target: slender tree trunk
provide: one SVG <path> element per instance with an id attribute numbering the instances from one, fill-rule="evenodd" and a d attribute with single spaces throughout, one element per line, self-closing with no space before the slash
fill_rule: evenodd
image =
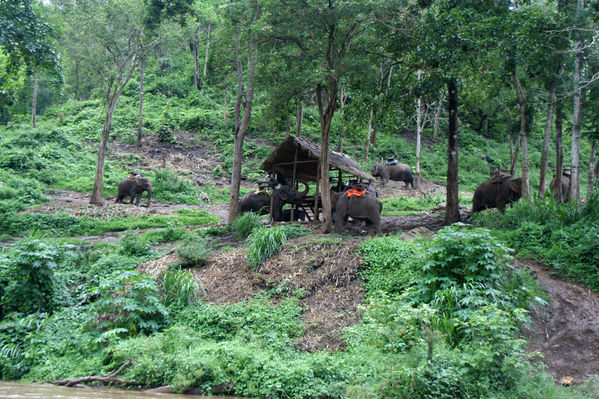
<path id="1" fill-rule="evenodd" d="M 209 22 L 208 27 L 206 45 L 206 46 L 203 69 L 203 77 L 201 87 L 201 93 L 204 94 L 204 90 L 205 82 L 207 74 L 207 66 L 209 55 L 210 42 L 211 28 L 211 22 Z"/>
<path id="2" fill-rule="evenodd" d="M 108 139 L 109 139 L 111 123 L 116 105 L 118 95 L 112 95 L 108 100 L 105 120 L 100 143 L 98 153 L 98 157 L 96 171 L 93 188 L 90 200 L 90 204 L 99 205 L 103 205 L 102 191 L 105 160 Z"/>
<path id="3" fill-rule="evenodd" d="M 337 152 L 343 152 L 344 139 L 345 135 L 345 128 L 346 130 L 345 122 L 343 119 L 345 102 L 347 98 L 346 93 L 345 87 L 343 85 L 340 89 L 340 109 L 341 123 L 342 123 L 340 131 L 339 139 L 337 147 Z"/>
<path id="4" fill-rule="evenodd" d="M 364 161 L 368 163 L 369 156 L 370 138 L 371 140 L 372 126 L 373 112 L 375 111 L 371 107 L 367 130 L 367 135 L 365 143 L 365 152 Z"/>
<path id="5" fill-rule="evenodd" d="M 573 125 L 571 151 L 571 165 L 570 188 L 568 191 L 568 198 L 577 201 L 580 199 L 580 144 L 582 121 L 582 110 L 581 99 L 582 91 L 580 87 L 581 73 L 582 42 L 578 29 L 575 29 L 574 58 L 574 65 L 573 78 L 574 82 L 573 109 Z M 584 0 L 578 0 L 577 5 L 577 18 L 584 9 Z"/>
<path id="6" fill-rule="evenodd" d="M 527 141 L 527 101 L 525 97 L 517 74 L 515 65 L 512 71 L 512 75 L 520 108 L 520 138 L 522 149 L 522 197 L 526 198 L 530 197 L 529 170 L 528 148 Z"/>
<path id="7" fill-rule="evenodd" d="M 416 163 L 415 170 L 416 168 L 415 184 L 415 188 L 419 188 L 419 186 L 421 175 L 420 165 L 421 145 L 421 139 L 423 127 L 424 126 L 423 122 L 424 104 L 420 96 L 417 101 L 417 118 L 416 122 L 417 126 L 416 137 Z M 420 78 L 420 72 L 419 75 Z"/>
<path id="8" fill-rule="evenodd" d="M 297 118 L 296 135 L 297 137 L 301 137 L 301 132 L 303 120 L 304 105 L 303 100 L 299 103 L 298 107 Z"/>
<path id="9" fill-rule="evenodd" d="M 590 156 L 588 175 L 587 182 L 587 192 L 586 196 L 588 199 L 593 190 L 594 175 L 595 167 L 595 163 L 597 147 L 597 140 L 596 138 L 592 140 L 592 144 Z"/>
<path id="10" fill-rule="evenodd" d="M 515 167 L 518 159 L 520 147 L 521 139 L 521 135 L 516 138 L 515 148 L 511 157 L 510 174 L 511 175 L 513 176 L 515 172 Z M 512 147 L 511 137 L 510 140 L 510 152 Z"/>
<path id="11" fill-rule="evenodd" d="M 254 92 L 254 78 L 256 59 L 256 53 L 253 35 L 249 41 L 249 55 L 247 85 L 247 90 L 243 107 L 243 117 L 240 121 L 240 110 L 243 99 L 243 74 L 241 53 L 241 45 L 239 37 L 239 30 L 236 31 L 238 50 L 237 64 L 238 84 L 238 94 L 235 107 L 235 124 L 234 155 L 231 182 L 230 199 L 228 219 L 229 224 L 233 222 L 239 212 L 239 193 L 241 177 L 241 168 L 243 160 L 243 143 L 250 121 L 252 104 Z"/>
<path id="12" fill-rule="evenodd" d="M 335 109 L 338 91 L 337 80 L 331 77 L 328 82 L 328 99 L 326 109 L 324 109 L 322 94 L 322 88 L 318 86 L 317 93 L 317 99 L 321 123 L 321 149 L 320 170 L 321 192 L 323 212 L 322 231 L 324 233 L 329 231 L 332 221 L 331 205 L 330 200 L 329 173 L 329 152 L 330 130 Z"/>
<path id="13" fill-rule="evenodd" d="M 561 183 L 563 170 L 563 145 L 562 141 L 563 133 L 563 123 L 562 125 L 563 109 L 562 111 L 563 106 L 561 101 L 557 101 L 555 109 L 555 122 L 556 134 L 555 138 L 556 154 L 556 187 L 561 187 Z M 560 188 L 560 190 L 556 190 L 558 193 L 556 201 L 559 204 L 563 203 L 564 199 L 562 196 L 562 192 Z"/>
<path id="14" fill-rule="evenodd" d="M 192 52 L 194 60 L 194 76 L 193 78 L 194 90 L 199 90 L 200 86 L 199 69 L 199 28 L 197 26 L 193 36 L 192 43 Z"/>
<path id="15" fill-rule="evenodd" d="M 139 64 L 140 72 L 140 79 L 139 102 L 139 114 L 138 118 L 137 139 L 137 147 L 140 148 L 142 147 L 142 141 L 143 119 L 143 112 L 144 90 L 144 77 L 145 61 L 145 57 L 140 58 L 140 66 Z"/>
<path id="16" fill-rule="evenodd" d="M 75 62 L 75 98 L 78 100 L 80 100 L 79 89 L 79 62 L 77 59 Z"/>
<path id="17" fill-rule="evenodd" d="M 286 121 L 286 137 L 290 137 L 289 136 L 291 133 L 291 121 L 289 117 L 290 116 L 287 116 Z"/>
<path id="18" fill-rule="evenodd" d="M 449 225 L 461 220 L 459 212 L 459 206 L 458 167 L 458 92 L 457 83 L 455 78 L 450 78 L 447 83 L 448 89 L 448 108 L 449 120 L 448 143 L 448 159 L 446 197 L 446 212 L 444 224 Z"/>
<path id="19" fill-rule="evenodd" d="M 32 111 L 31 115 L 32 119 L 32 124 L 33 128 L 36 128 L 37 105 L 38 85 L 38 73 L 37 70 L 34 74 L 33 94 L 32 99 Z"/>
<path id="20" fill-rule="evenodd" d="M 548 94 L 547 107 L 547 113 L 545 126 L 541 160 L 539 184 L 539 198 L 542 198 L 545 194 L 546 188 L 548 161 L 549 144 L 551 137 L 551 129 L 553 122 L 553 110 L 558 81 L 556 78 L 552 83 Z"/>
<path id="21" fill-rule="evenodd" d="M 433 129 L 433 133 L 432 140 L 434 143 L 437 139 L 440 115 L 442 109 L 443 103 L 443 94 L 441 93 L 439 97 L 438 105 L 435 111 Z"/>

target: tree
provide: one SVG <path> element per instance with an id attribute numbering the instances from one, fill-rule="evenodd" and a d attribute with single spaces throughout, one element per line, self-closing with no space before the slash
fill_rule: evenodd
<path id="1" fill-rule="evenodd" d="M 250 123 L 252 106 L 255 87 L 255 76 L 258 53 L 257 51 L 255 26 L 254 25 L 261 15 L 261 6 L 252 0 L 246 2 L 239 1 L 230 3 L 227 17 L 233 31 L 235 60 L 237 80 L 237 96 L 234 111 L 235 130 L 234 147 L 234 154 L 231 183 L 228 222 L 232 223 L 239 212 L 239 193 L 241 177 L 241 167 L 243 159 L 243 143 Z M 244 74 L 243 63 L 247 63 L 247 70 Z M 247 82 L 247 88 L 244 87 Z M 243 115 L 241 112 L 243 106 Z"/>
<path id="2" fill-rule="evenodd" d="M 96 72 L 102 80 L 106 112 L 98 152 L 98 158 L 92 194 L 90 200 L 90 204 L 103 204 L 102 191 L 106 151 L 113 116 L 119 96 L 132 76 L 139 63 L 139 56 L 145 48 L 149 47 L 152 43 L 144 43 L 143 26 L 143 8 L 140 3 L 123 0 L 83 0 L 65 5 L 63 12 L 64 17 L 70 29 L 65 33 L 71 37 L 78 51 Z"/>

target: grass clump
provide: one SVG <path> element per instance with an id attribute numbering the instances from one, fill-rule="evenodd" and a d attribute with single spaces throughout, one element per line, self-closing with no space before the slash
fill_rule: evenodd
<path id="1" fill-rule="evenodd" d="M 230 230 L 234 232 L 237 238 L 245 238 L 249 236 L 253 231 L 262 227 L 262 223 L 261 218 L 258 214 L 251 212 L 245 212 L 237 217 L 231 225 Z"/>
<path id="2" fill-rule="evenodd" d="M 308 231 L 297 224 L 269 227 L 262 227 L 252 232 L 246 240 L 245 244 L 247 257 L 248 261 L 255 269 L 259 267 L 262 262 L 271 257 L 283 246 L 287 239 L 307 235 Z"/>
<path id="3" fill-rule="evenodd" d="M 163 272 L 159 280 L 161 283 L 164 297 L 164 301 L 167 306 L 174 304 L 183 307 L 199 299 L 203 291 L 203 289 L 200 284 L 194 277 L 192 272 L 188 270 L 183 270 L 180 268 L 176 268 Z"/>
<path id="4" fill-rule="evenodd" d="M 182 245 L 177 248 L 176 253 L 179 256 L 182 266 L 187 267 L 200 267 L 204 265 L 211 252 L 208 246 L 207 240 L 202 238 L 192 239 L 184 241 Z"/>

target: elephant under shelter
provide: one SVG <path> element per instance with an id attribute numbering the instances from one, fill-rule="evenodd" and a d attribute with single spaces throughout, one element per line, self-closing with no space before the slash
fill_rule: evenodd
<path id="1" fill-rule="evenodd" d="M 261 169 L 273 176 L 277 181 L 287 183 L 297 194 L 299 184 L 314 183 L 314 188 L 293 201 L 289 216 L 290 220 L 296 218 L 295 212 L 303 213 L 308 220 L 320 220 L 319 214 L 322 207 L 322 202 L 320 190 L 321 168 L 321 147 L 304 139 L 290 134 L 270 155 L 261 165 Z M 353 180 L 358 181 L 374 182 L 375 178 L 364 170 L 353 160 L 345 154 L 329 150 L 328 159 L 330 172 L 328 177 L 336 181 L 331 186 L 331 192 L 336 193 L 345 191 L 344 174 L 351 176 Z M 271 209 L 271 216 L 274 216 Z"/>

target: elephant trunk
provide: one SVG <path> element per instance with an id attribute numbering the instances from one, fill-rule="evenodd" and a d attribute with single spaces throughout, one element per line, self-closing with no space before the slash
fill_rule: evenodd
<path id="1" fill-rule="evenodd" d="M 297 192 L 295 198 L 295 200 L 299 200 L 303 198 L 307 195 L 309 191 L 309 187 L 307 183 L 303 181 L 299 180 L 297 181 L 300 182 L 305 186 L 305 190 L 301 192 Z"/>

